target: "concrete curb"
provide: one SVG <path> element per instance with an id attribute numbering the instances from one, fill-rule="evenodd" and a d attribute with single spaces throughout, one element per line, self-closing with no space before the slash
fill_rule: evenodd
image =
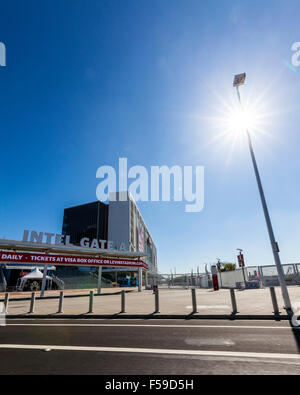
<path id="1" fill-rule="evenodd" d="M 178 319 L 189 320 L 232 320 L 268 320 L 283 321 L 290 320 L 290 317 L 287 315 L 278 316 L 270 315 L 197 315 L 191 314 L 187 315 L 161 314 L 126 314 L 118 313 L 110 315 L 88 314 L 51 314 L 46 315 L 36 314 L 31 314 L 27 314 L 17 315 L 6 315 L 6 319 L 141 319 L 145 320 L 150 319 L 161 319 L 174 320 Z"/>

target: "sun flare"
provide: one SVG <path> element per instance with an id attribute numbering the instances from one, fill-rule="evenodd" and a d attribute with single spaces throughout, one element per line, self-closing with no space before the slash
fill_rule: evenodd
<path id="1" fill-rule="evenodd" d="M 256 116 L 257 115 L 248 110 L 240 109 L 235 109 L 228 113 L 227 119 L 226 117 L 225 120 L 225 127 L 235 133 L 241 133 L 247 131 L 245 130 L 253 129 L 255 126 Z"/>
<path id="2" fill-rule="evenodd" d="M 241 147 L 245 145 L 246 130 L 257 140 L 265 141 L 260 137 L 264 136 L 273 137 L 267 132 L 270 126 L 270 122 L 274 115 L 274 112 L 270 111 L 270 106 L 263 93 L 257 97 L 248 97 L 243 101 L 243 105 L 241 105 L 235 95 L 231 93 L 222 95 L 215 92 L 216 105 L 214 110 L 215 116 L 205 117 L 212 129 L 214 135 L 206 145 L 214 145 L 217 152 L 221 150 L 222 146 L 226 150 L 227 162 L 230 162 L 237 145 Z"/>
<path id="3" fill-rule="evenodd" d="M 217 139 L 220 137 L 224 138 L 233 144 L 234 144 L 238 141 L 242 141 L 246 135 L 246 131 L 250 131 L 251 135 L 256 135 L 260 133 L 264 133 L 263 128 L 263 123 L 264 115 L 257 108 L 246 105 L 245 107 L 241 107 L 239 103 L 233 103 L 220 110 L 219 111 L 219 116 L 214 117 L 213 120 L 214 126 L 219 132 L 216 137 Z"/>

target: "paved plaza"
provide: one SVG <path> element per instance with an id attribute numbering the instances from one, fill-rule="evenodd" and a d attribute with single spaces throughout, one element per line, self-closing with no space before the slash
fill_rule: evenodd
<path id="1" fill-rule="evenodd" d="M 246 290 L 235 290 L 238 311 L 237 315 L 273 315 L 273 308 L 269 288 L 264 289 Z M 194 315 L 230 315 L 232 312 L 230 290 L 224 289 L 215 292 L 209 289 L 196 289 L 197 307 L 197 313 Z M 192 302 L 191 289 L 166 289 L 159 289 L 159 312 L 155 315 L 189 315 L 192 311 Z M 152 314 L 155 309 L 155 296 L 152 291 L 146 290 L 142 292 L 138 292 L 136 288 L 126 289 L 125 300 L 125 312 L 121 315 L 145 315 Z M 110 315 L 119 314 L 121 310 L 121 289 L 115 288 L 102 289 L 101 295 L 96 295 L 96 289 L 95 293 L 93 307 L 93 313 L 101 315 Z M 90 290 L 72 290 L 64 292 L 65 296 L 63 306 L 63 313 L 74 315 L 87 314 L 89 310 L 89 299 L 88 295 Z M 24 294 L 13 293 L 10 297 L 7 314 L 10 315 L 21 315 L 28 314 L 30 306 L 30 293 Z M 50 291 L 45 294 L 53 298 L 37 299 L 35 305 L 35 314 L 42 315 L 57 314 L 59 298 L 58 300 L 59 291 Z M 295 310 L 299 309 L 300 305 L 300 286 L 289 287 L 290 297 Z M 283 303 L 280 288 L 275 288 L 280 312 L 284 315 Z M 0 299 L 3 300 L 5 294 L 1 294 Z"/>

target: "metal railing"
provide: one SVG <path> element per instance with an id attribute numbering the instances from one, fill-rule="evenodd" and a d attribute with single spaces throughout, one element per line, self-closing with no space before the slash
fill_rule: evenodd
<path id="1" fill-rule="evenodd" d="M 279 286 L 279 282 L 276 265 L 270 265 L 266 266 L 251 266 L 237 269 L 233 271 L 219 272 L 218 275 L 219 288 L 229 289 L 233 288 L 238 289 L 255 289 L 265 287 L 273 287 Z M 157 285 L 161 288 L 182 288 L 186 289 L 195 287 L 198 288 L 212 288 L 212 274 L 203 274 L 188 273 L 184 274 L 154 274 L 148 275 L 146 286 L 150 289 L 155 285 Z M 286 264 L 282 265 L 286 282 L 288 286 L 296 285 L 300 285 L 300 264 Z"/>
<path id="2" fill-rule="evenodd" d="M 98 314 L 101 313 L 94 297 L 99 295 L 95 295 L 92 289 L 88 295 L 85 295 L 87 301 L 79 306 L 75 299 L 74 302 L 78 307 L 76 313 L 71 315 L 95 314 L 97 308 Z M 42 301 L 38 309 L 36 306 L 36 295 L 34 291 L 30 297 L 26 298 L 27 303 L 24 303 L 25 310 L 21 313 L 19 311 L 19 315 L 37 314 L 50 315 L 39 311 L 39 308 L 43 311 L 42 305 L 47 303 L 47 299 L 37 298 Z M 224 297 L 231 305 L 231 311 L 229 314 L 231 317 L 239 314 L 247 313 L 247 311 L 242 311 L 246 306 L 241 304 L 240 309 L 238 309 L 239 301 L 236 296 L 235 289 L 231 287 L 228 291 L 224 291 Z M 197 296 L 197 290 L 194 286 L 191 290 L 190 298 L 191 302 L 191 306 L 187 306 L 190 310 L 185 314 L 179 313 L 179 316 L 190 316 L 197 315 L 201 317 L 200 308 L 197 303 L 197 298 L 201 299 L 202 294 L 199 292 Z M 271 311 L 277 319 L 281 313 L 278 303 L 276 292 L 274 287 L 270 287 L 270 297 L 272 305 L 266 304 L 266 312 L 262 315 L 270 315 Z M 153 292 L 153 306 L 152 310 L 148 303 L 144 313 L 139 313 L 140 315 L 149 314 L 153 316 L 153 314 L 161 314 L 160 305 L 160 292 L 157 287 Z M 60 291 L 58 296 L 54 298 L 57 300 L 57 310 L 51 314 L 69 314 L 64 309 L 64 300 L 65 296 L 64 291 Z M 8 315 L 11 313 L 10 306 L 14 301 L 13 297 L 11 300 L 9 293 L 5 293 L 0 314 Z M 126 314 L 127 310 L 125 308 L 126 293 L 124 290 L 114 295 L 120 295 L 120 311 L 119 309 L 112 315 Z M 173 309 L 170 316 L 176 315 Z M 163 298 L 164 304 L 163 308 L 166 310 L 165 301 Z M 176 306 L 182 311 L 182 306 Z M 13 306 L 12 311 L 15 312 L 15 307 Z M 140 294 L 136 293 L 137 299 Z M 133 305 L 133 309 L 135 309 L 135 302 Z M 148 294 L 147 298 L 152 296 Z M 273 306 L 273 312 L 270 307 Z M 103 306 L 102 302 L 99 306 Z M 52 308 L 55 308 L 52 303 Z M 163 314 L 168 316 L 168 313 Z M 222 316 L 227 315 L 223 313 Z"/>

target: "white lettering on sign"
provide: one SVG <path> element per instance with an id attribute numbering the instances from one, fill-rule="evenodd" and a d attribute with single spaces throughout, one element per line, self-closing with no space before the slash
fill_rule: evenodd
<path id="1" fill-rule="evenodd" d="M 148 270 L 148 266 L 145 262 L 138 260 L 134 260 L 106 258 L 97 258 L 77 256 L 73 256 L 51 255 L 30 253 L 18 254 L 8 253 L 4 252 L 0 252 L 0 262 L 6 262 L 29 263 L 42 263 L 43 265 L 47 265 L 51 264 L 58 265 L 99 266 L 113 266 L 138 267 L 142 267 Z"/>
<path id="2" fill-rule="evenodd" d="M 24 255 L 8 254 L 2 254 L 2 259 L 5 260 L 5 259 L 10 260 L 22 260 L 23 256 Z"/>
<path id="3" fill-rule="evenodd" d="M 80 245 L 83 247 L 89 247 L 89 238 L 82 238 L 80 242 Z"/>
<path id="4" fill-rule="evenodd" d="M 63 245 L 68 246 L 74 246 L 70 241 L 70 235 L 64 235 L 45 232 L 38 232 L 34 231 L 24 230 L 23 237 L 23 242 L 27 242 L 41 244 L 53 244 L 59 246 Z M 114 250 L 125 251 L 129 249 L 126 247 L 127 243 L 123 241 L 117 246 L 113 241 L 107 240 L 103 240 L 93 239 L 92 242 L 89 238 L 85 237 L 80 240 L 80 246 L 86 248 L 90 248 Z"/>

